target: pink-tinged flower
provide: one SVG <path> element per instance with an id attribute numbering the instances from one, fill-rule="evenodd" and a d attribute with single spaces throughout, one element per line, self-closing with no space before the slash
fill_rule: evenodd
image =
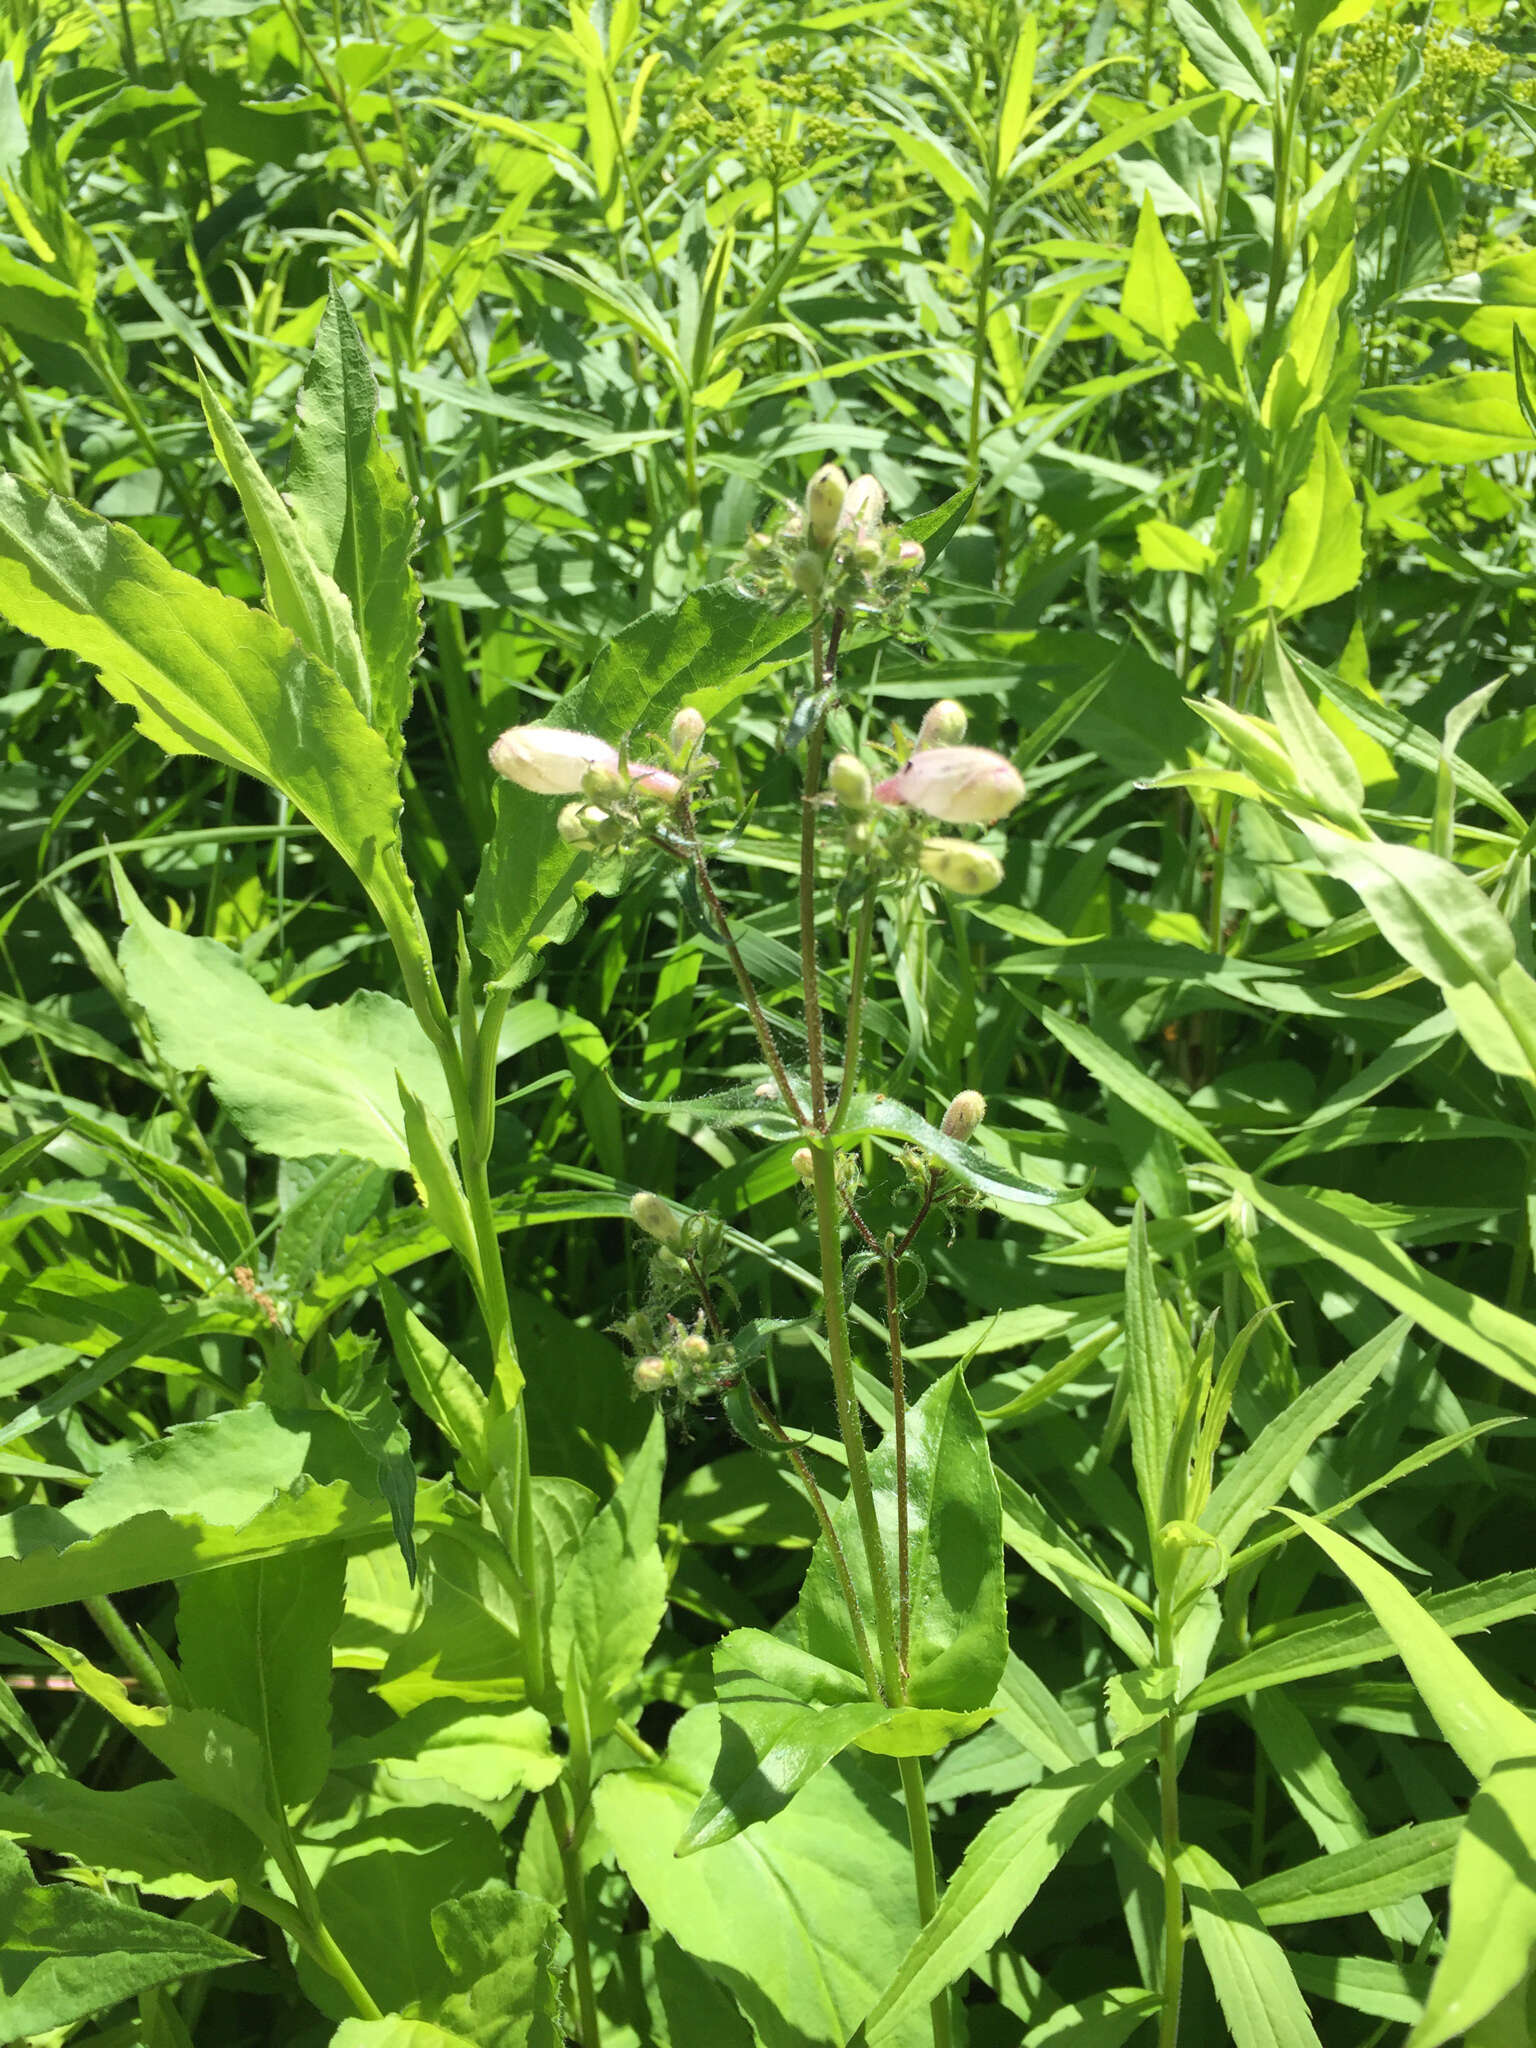
<path id="1" fill-rule="evenodd" d="M 622 786 L 618 749 L 594 735 L 541 726 L 521 726 L 504 731 L 490 749 L 489 759 L 495 771 L 518 786 L 535 793 L 567 795 L 592 794 L 596 784 Z M 630 764 L 627 771 L 631 785 L 670 804 L 682 789 L 679 777 L 666 770 L 642 764 Z"/>
<path id="2" fill-rule="evenodd" d="M 874 799 L 887 805 L 907 805 L 941 821 L 952 823 L 993 823 L 1014 809 L 1025 795 L 1025 783 L 1009 761 L 988 749 L 966 746 L 938 746 L 916 753 L 900 771 L 875 787 Z"/>
<path id="3" fill-rule="evenodd" d="M 592 768 L 618 770 L 619 758 L 616 748 L 593 735 L 543 726 L 519 726 L 504 731 L 490 748 L 490 761 L 496 772 L 520 787 L 536 793 L 570 795 L 582 793 L 586 776 Z"/>

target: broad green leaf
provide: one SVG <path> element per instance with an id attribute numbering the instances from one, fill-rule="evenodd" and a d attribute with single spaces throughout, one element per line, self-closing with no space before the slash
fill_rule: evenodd
<path id="1" fill-rule="evenodd" d="M 31 1637 L 59 1663 L 80 1693 L 96 1703 L 131 1733 L 196 1798 L 206 1800 L 243 1823 L 273 1856 L 281 1859 L 286 1849 L 286 1827 L 275 1801 L 259 1742 L 252 1731 L 204 1707 L 148 1706 L 130 1697 L 121 1680 L 95 1667 L 81 1652 L 34 1633 Z"/>
<path id="2" fill-rule="evenodd" d="M 1528 1391 L 1536 1391 L 1536 1332 L 1528 1322 L 1440 1277 L 1417 1262 L 1379 1233 L 1360 1224 L 1327 1199 L 1323 1190 L 1311 1195 L 1294 1188 L 1282 1188 L 1227 1169 L 1225 1175 L 1237 1193 L 1324 1259 L 1337 1266 L 1442 1341 Z"/>
<path id="3" fill-rule="evenodd" d="M 1236 2048 L 1321 2048 L 1302 1994 L 1278 1941 L 1266 1930 L 1256 1910 L 1215 1859 L 1201 1849 L 1188 1846 L 1179 1852 L 1178 1861 L 1194 1931 Z"/>
<path id="4" fill-rule="evenodd" d="M 1025 1790 L 984 1824 L 946 1887 L 937 1912 L 913 1942 L 867 2020 L 866 2033 L 871 2048 L 897 2038 L 903 2024 L 988 1952 L 1010 1929 L 1081 1832 L 1106 1803 L 1144 1770 L 1145 1760 L 1140 1754 L 1098 1757 L 1058 1773 Z"/>
<path id="5" fill-rule="evenodd" d="M 762 667 L 803 630 L 806 615 L 800 607 L 781 614 L 746 600 L 725 584 L 692 593 L 675 606 L 644 616 L 612 638 L 583 682 L 565 693 L 548 723 L 592 733 L 615 744 L 627 738 L 642 760 L 648 732 L 663 733 L 684 701 L 716 716 L 747 689 Z M 560 802 L 498 781 L 495 830 L 475 890 L 474 942 L 490 961 L 498 986 L 515 986 L 531 972 L 537 952 L 568 935 L 581 915 L 578 885 L 585 858 L 560 839 L 556 826 Z"/>
<path id="6" fill-rule="evenodd" d="M 148 1989 L 250 1959 L 249 1952 L 192 1923 L 104 1898 L 69 1883 L 35 1884 L 25 1854 L 12 1842 L 0 1840 L 0 2021 L 9 2040 L 54 2033 Z"/>
<path id="7" fill-rule="evenodd" d="M 1183 1484 L 1170 1467 L 1184 1403 L 1184 1390 L 1154 1279 L 1143 1204 L 1138 1202 L 1132 1226 L 1126 1275 L 1125 1348 L 1132 1450 L 1138 1489 L 1152 1540 L 1165 1522 L 1180 1517 L 1184 1512 Z"/>
<path id="8" fill-rule="evenodd" d="M 1223 1701 L 1270 1686 L 1367 1664 L 1397 1653 L 1388 1629 L 1367 1619 L 1367 1610 L 1355 1606 L 1307 1618 L 1297 1625 L 1261 1637 L 1256 1647 L 1231 1663 L 1218 1668 L 1181 1702 L 1181 1713 L 1199 1712 Z M 1473 1632 L 1536 1612 L 1536 1570 L 1507 1574 L 1421 1599 L 1418 1610 L 1451 1637 Z"/>
<path id="9" fill-rule="evenodd" d="M 396 757 L 400 750 L 400 729 L 409 708 L 420 628 L 420 595 L 411 565 L 417 534 L 416 509 L 409 490 L 379 441 L 375 426 L 378 392 L 360 334 L 333 284 L 299 399 L 299 419 L 292 444 L 285 490 L 296 531 L 311 559 L 332 579 L 350 605 L 365 656 L 372 697 L 372 720 Z"/>
<path id="10" fill-rule="evenodd" d="M 336 1769 L 349 1770 L 374 1763 L 385 1765 L 389 1777 L 403 1783 L 426 1781 L 449 1785 L 488 1806 L 508 1800 L 521 1791 L 539 1791 L 558 1780 L 563 1764 L 552 1748 L 549 1722 L 534 1708 L 492 1705 L 473 1707 L 454 1699 L 441 1699 L 418 1706 L 391 1726 L 371 1736 L 351 1738 L 336 1749 Z"/>
<path id="11" fill-rule="evenodd" d="M 652 1920 L 730 1989 L 766 2048 L 844 2047 L 889 1979 L 918 1928 L 904 1815 L 890 1783 L 890 1767 L 842 1758 L 819 1773 L 784 1812 L 706 1853 L 680 1859 L 673 1853 L 705 1788 L 717 1745 L 716 1710 L 699 1707 L 674 1726 L 665 1758 L 658 1766 L 608 1772 L 594 1788 L 597 1822 Z"/>
<path id="12" fill-rule="evenodd" d="M 432 2018 L 480 2048 L 559 2048 L 563 2040 L 552 1957 L 559 1930 L 559 1912 L 550 1902 L 513 1889 L 501 1880 L 494 1880 L 432 1909 L 432 1929 L 456 1988 L 435 2003 Z"/>
<path id="13" fill-rule="evenodd" d="M 1318 824 L 1302 826 L 1326 867 L 1358 893 L 1385 937 L 1410 964 L 1440 988 L 1471 1048 L 1494 1070 L 1536 1084 L 1536 981 L 1519 962 L 1510 925 L 1471 878 L 1450 861 L 1418 847 L 1347 837 Z"/>
<path id="14" fill-rule="evenodd" d="M 990 1708 L 1003 1672 L 1007 1649 L 1002 1563 L 1001 1506 L 986 1441 L 960 1367 L 954 1367 L 907 1410 L 908 1523 L 911 1644 L 907 1704 L 965 1712 Z M 861 1669 L 847 1611 L 824 1539 L 817 1543 L 797 1610 L 805 1650 L 852 1673 Z M 894 1443 L 889 1435 L 868 1462 L 891 1588 L 898 1586 L 898 1529 Z M 874 1648 L 873 1596 L 853 1503 L 846 1497 L 832 1512 Z"/>
<path id="15" fill-rule="evenodd" d="M 438 1057 L 408 1008 L 387 995 L 364 989 L 328 1010 L 275 1002 L 245 973 L 231 952 L 217 941 L 174 931 L 154 918 L 119 868 L 115 876 L 126 927 L 119 956 L 132 998 L 144 1010 L 163 1057 L 182 1071 L 206 1070 L 215 1092 L 253 1145 L 284 1158 L 344 1153 L 396 1171 L 410 1166 L 397 1074 L 403 1074 L 441 1122 L 451 1123 L 451 1102 Z"/>
<path id="16" fill-rule="evenodd" d="M 1477 370 L 1440 378 L 1361 391 L 1355 403 L 1355 415 L 1384 441 L 1415 460 L 1431 463 L 1474 463 L 1505 454 L 1528 452 L 1536 442 L 1536 431 L 1527 424 L 1519 406 L 1513 372 Z"/>
<path id="17" fill-rule="evenodd" d="M 15 1613 L 189 1576 L 218 1566 L 277 1554 L 297 1545 L 345 1541 L 390 1529 L 388 1506 L 378 1494 L 373 1475 L 342 1422 L 324 1413 L 275 1413 L 256 1403 L 197 1423 L 175 1426 L 161 1441 L 141 1446 L 94 1481 L 65 1510 L 29 1505 L 0 1518 L 0 1613 Z M 431 1505 L 419 1504 L 418 1520 L 435 1517 L 441 1489 Z"/>
<path id="18" fill-rule="evenodd" d="M 526 1691 L 515 1609 L 505 1582 L 504 1555 L 471 1544 L 467 1530 L 450 1523 L 424 1548 L 424 1600 L 414 1627 L 394 1641 L 375 1689 L 397 1714 L 406 1715 L 424 1703 L 448 1699 L 478 1704 L 523 1703 Z M 536 1543 L 543 1522 L 536 1520 Z"/>
<path id="19" fill-rule="evenodd" d="M 1173 26 L 1197 67 L 1212 84 L 1246 102 L 1265 105 L 1274 104 L 1278 89 L 1275 65 L 1241 0 L 1170 0 L 1169 16 Z"/>
<path id="20" fill-rule="evenodd" d="M 1288 497 L 1274 546 L 1254 572 L 1252 590 L 1241 594 L 1246 609 L 1272 612 L 1287 619 L 1346 594 L 1356 586 L 1363 568 L 1362 512 L 1327 419 L 1318 418 L 1312 461 L 1300 486 Z"/>
<path id="21" fill-rule="evenodd" d="M 1317 1858 L 1260 1880 L 1246 1888 L 1245 1895 L 1267 1925 L 1297 1924 L 1367 1912 L 1419 1897 L 1448 1883 L 1463 1822 L 1458 1818 L 1402 1827 L 1361 1846 Z"/>
<path id="22" fill-rule="evenodd" d="M 1297 1468 L 1311 1446 L 1353 1408 L 1379 1374 L 1398 1355 L 1408 1326 L 1407 1318 L 1399 1317 L 1291 1401 L 1229 1466 L 1198 1519 L 1201 1525 L 1218 1537 L 1229 1552 L 1236 1550 L 1255 1521 L 1283 1497 Z"/>
<path id="23" fill-rule="evenodd" d="M 426 1327 L 393 1285 L 385 1281 L 379 1291 L 396 1359 L 416 1404 L 427 1414 L 465 1464 L 475 1483 L 484 1489 L 491 1476 L 486 1400 L 470 1373 Z"/>
<path id="24" fill-rule="evenodd" d="M 330 2037 L 328 2048 L 477 2048 L 471 2037 L 451 2032 L 430 2021 L 392 2015 L 376 2021 L 356 2019 L 345 2020 Z"/>
<path id="25" fill-rule="evenodd" d="M 365 661 L 347 597 L 309 552 L 288 505 L 268 479 L 206 379 L 199 381 L 202 405 L 219 459 L 235 486 L 261 560 L 268 608 L 308 654 L 337 674 L 363 715 L 371 720 L 371 690 Z"/>
<path id="26" fill-rule="evenodd" d="M 1289 1511 L 1292 1518 L 1357 1586 L 1395 1647 L 1443 1735 L 1479 1781 L 1500 1763 L 1536 1755 L 1536 1724 L 1494 1689 L 1421 1603 L 1388 1570 L 1350 1540 L 1308 1516 Z"/>
<path id="27" fill-rule="evenodd" d="M 1195 324 L 1198 318 L 1192 291 L 1168 244 L 1149 193 L 1144 194 L 1122 291 L 1121 310 L 1125 318 L 1171 353 L 1186 330 Z"/>
<path id="28" fill-rule="evenodd" d="M 782 1811 L 805 1784 L 861 1734 L 878 1726 L 893 1710 L 868 1699 L 860 1682 L 842 1669 L 759 1630 L 735 1630 L 713 1652 L 715 1693 L 720 1709 L 720 1746 L 709 1784 L 678 1846 L 679 1855 L 705 1850 Z"/>
<path id="29" fill-rule="evenodd" d="M 142 730 L 168 753 L 199 753 L 270 784 L 308 818 L 354 871 L 404 957 L 419 962 L 425 943 L 398 843 L 399 794 L 390 754 L 335 674 L 308 656 L 278 622 L 176 569 L 136 534 L 9 477 L 0 475 L 0 614 L 20 631 L 95 668 L 108 692 L 134 709 Z"/>
<path id="30" fill-rule="evenodd" d="M 211 1709 L 253 1731 L 261 1746 L 277 1808 L 304 1807 L 320 1792 L 330 1761 L 331 1641 L 341 1621 L 345 1560 L 340 1545 L 306 1548 L 201 1574 L 184 1582 L 179 1595 L 177 1633 L 183 1676 L 194 1704 Z"/>
<path id="31" fill-rule="evenodd" d="M 1459 1842 L 1450 1887 L 1448 1937 L 1421 2018 L 1410 2039 L 1409 2048 L 1436 2048 L 1471 2031 L 1509 1995 L 1528 1985 L 1536 1957 L 1536 1755 L 1529 1753 L 1497 1760 L 1473 1797 Z M 1535 1747 L 1536 1727 L 1527 1722 L 1527 1751 Z M 1447 1644 L 1453 1658 L 1461 1655 Z"/>
<path id="32" fill-rule="evenodd" d="M 609 1731 L 617 1717 L 616 1699 L 635 1682 L 661 1621 L 667 1598 L 667 1570 L 657 1546 L 660 1494 L 666 1455 L 665 1427 L 658 1410 L 642 1446 L 614 1494 L 584 1530 L 579 1547 L 555 1595 L 550 1628 L 550 1655 L 572 1714 L 578 1701 L 595 1737 Z"/>
<path id="33" fill-rule="evenodd" d="M 85 1867 L 168 1896 L 197 1896 L 221 1886 L 260 1881 L 262 1856 L 256 1836 L 221 1807 L 195 1795 L 173 1779 L 158 1779 L 115 1791 L 87 1787 L 71 1779 L 39 1771 L 0 1797 L 0 1829 L 54 1854 L 69 1856 Z"/>

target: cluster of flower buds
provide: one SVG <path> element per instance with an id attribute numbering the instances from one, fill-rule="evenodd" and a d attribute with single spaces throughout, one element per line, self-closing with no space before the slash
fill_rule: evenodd
<path id="1" fill-rule="evenodd" d="M 644 829 L 657 814 L 671 811 L 692 780 L 716 765 L 701 749 L 706 727 L 701 714 L 688 706 L 677 712 L 662 750 L 668 759 L 661 763 L 636 763 L 611 744 L 594 735 L 547 726 L 519 726 L 503 732 L 490 749 L 490 762 L 498 775 L 533 793 L 580 797 L 562 808 L 557 822 L 560 835 L 571 847 L 588 851 L 610 851 L 622 847 Z"/>
<path id="2" fill-rule="evenodd" d="M 643 1333 L 647 1346 L 633 1368 L 633 1386 L 639 1395 L 671 1394 L 686 1403 L 698 1402 L 729 1389 L 738 1378 L 732 1346 L 711 1340 L 704 1328 L 702 1314 L 690 1329 L 672 1315 L 660 1327 L 654 1318 L 640 1314 L 619 1327 L 620 1333 L 633 1339 L 642 1335 L 641 1325 L 648 1326 Z"/>
<path id="3" fill-rule="evenodd" d="M 919 543 L 902 539 L 898 531 L 885 525 L 886 493 L 875 477 L 866 473 L 850 482 L 837 464 L 825 464 L 811 477 L 801 506 L 786 505 L 777 526 L 750 536 L 733 578 L 739 590 L 756 599 L 804 598 L 817 608 L 899 616 L 924 565 L 924 551 Z"/>
<path id="4" fill-rule="evenodd" d="M 994 853 L 963 839 L 926 836 L 919 827 L 877 838 L 876 821 L 881 814 L 909 813 L 951 824 L 995 824 L 1016 807 L 1026 793 L 1021 776 L 1006 758 L 990 750 L 964 744 L 968 720 L 961 704 L 946 698 L 928 708 L 910 757 L 895 773 L 876 784 L 866 765 L 853 754 L 838 754 L 829 765 L 826 782 L 833 799 L 850 818 L 848 841 L 851 854 L 870 858 L 878 848 L 890 865 L 913 867 L 953 895 L 984 895 L 1003 881 L 1003 866 Z"/>

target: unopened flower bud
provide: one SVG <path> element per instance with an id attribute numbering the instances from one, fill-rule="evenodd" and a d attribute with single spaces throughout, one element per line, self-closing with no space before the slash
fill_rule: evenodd
<path id="1" fill-rule="evenodd" d="M 964 741 L 968 725 L 967 713 L 959 703 L 951 699 L 941 699 L 930 706 L 922 721 L 916 743 L 918 751 L 940 747 L 956 747 Z"/>
<path id="2" fill-rule="evenodd" d="M 849 485 L 843 500 L 838 520 L 839 529 L 846 532 L 859 527 L 878 528 L 887 506 L 886 492 L 872 474 L 862 473 Z"/>
<path id="3" fill-rule="evenodd" d="M 810 1148 L 802 1146 L 793 1153 L 791 1163 L 796 1174 L 802 1181 L 809 1182 L 814 1178 L 814 1158 Z"/>
<path id="4" fill-rule="evenodd" d="M 505 730 L 490 748 L 489 759 L 496 772 L 520 787 L 541 794 L 577 794 L 585 788 L 587 776 L 594 771 L 617 771 L 618 756 L 614 747 L 593 735 L 548 727 L 524 726 Z"/>
<path id="5" fill-rule="evenodd" d="M 990 750 L 964 746 L 935 746 L 914 754 L 901 770 L 875 787 L 873 794 L 878 803 L 909 806 L 949 823 L 992 823 L 1015 808 L 1025 794 L 1024 782 L 1010 762 Z"/>
<path id="6" fill-rule="evenodd" d="M 872 778 L 868 770 L 855 755 L 842 753 L 833 758 L 827 772 L 827 784 L 842 806 L 850 811 L 859 812 L 867 810 L 872 800 L 873 788 Z"/>
<path id="7" fill-rule="evenodd" d="M 700 1334 L 691 1333 L 680 1340 L 675 1348 L 679 1359 L 691 1365 L 697 1366 L 708 1362 L 710 1355 L 710 1346 L 708 1340 Z"/>
<path id="8" fill-rule="evenodd" d="M 953 894 L 968 896 L 983 895 L 998 887 L 1005 877 L 1001 861 L 989 852 L 963 840 L 931 839 L 924 842 L 919 857 L 919 864 L 924 874 Z"/>
<path id="9" fill-rule="evenodd" d="M 679 710 L 672 722 L 669 734 L 669 743 L 674 755 L 686 758 L 691 755 L 703 739 L 706 728 L 704 717 L 696 708 L 686 706 Z"/>
<path id="10" fill-rule="evenodd" d="M 756 1086 L 754 1090 L 754 1099 L 765 1100 L 774 1100 L 778 1098 L 779 1092 L 776 1082 L 770 1081 L 764 1081 Z"/>
<path id="11" fill-rule="evenodd" d="M 814 550 L 806 549 L 797 554 L 792 565 L 791 574 L 795 587 L 804 597 L 813 598 L 819 594 L 824 580 L 824 565 L 821 557 Z"/>
<path id="12" fill-rule="evenodd" d="M 563 807 L 557 819 L 557 830 L 563 842 L 577 849 L 591 849 L 597 842 L 593 824 L 597 819 L 606 822 L 607 814 L 595 806 L 574 801 Z"/>
<path id="13" fill-rule="evenodd" d="M 638 789 L 669 804 L 674 803 L 682 790 L 682 784 L 678 776 L 667 770 L 642 764 L 630 764 L 629 773 L 632 783 Z"/>
<path id="14" fill-rule="evenodd" d="M 975 1090 L 966 1090 L 956 1094 L 948 1106 L 940 1126 L 942 1135 L 961 1143 L 967 1142 L 986 1116 L 987 1105 L 983 1096 Z"/>
<path id="15" fill-rule="evenodd" d="M 922 569 L 926 559 L 925 550 L 919 542 L 909 540 L 901 542 L 896 553 L 896 567 L 907 575 L 916 576 Z"/>
<path id="16" fill-rule="evenodd" d="M 633 1383 L 638 1393 L 653 1394 L 663 1391 L 672 1383 L 674 1376 L 673 1368 L 667 1360 L 659 1356 L 649 1356 L 640 1360 L 634 1368 Z"/>
<path id="17" fill-rule="evenodd" d="M 632 1197 L 629 1207 L 632 1221 L 648 1235 L 662 1244 L 675 1243 L 680 1235 L 680 1223 L 670 1205 L 657 1193 L 642 1190 Z"/>
<path id="18" fill-rule="evenodd" d="M 807 488 L 804 502 L 806 527 L 812 542 L 818 548 L 826 548 L 834 536 L 849 487 L 845 473 L 837 464 L 825 464 L 813 475 Z"/>

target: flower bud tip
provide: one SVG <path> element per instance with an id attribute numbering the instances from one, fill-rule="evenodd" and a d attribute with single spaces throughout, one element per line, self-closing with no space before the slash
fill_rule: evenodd
<path id="1" fill-rule="evenodd" d="M 985 1098 L 976 1090 L 965 1090 L 955 1095 L 945 1112 L 940 1128 L 943 1136 L 962 1143 L 967 1141 L 985 1118 L 987 1110 Z"/>
<path id="2" fill-rule="evenodd" d="M 640 1191 L 632 1197 L 629 1207 L 632 1221 L 648 1235 L 662 1244 L 675 1243 L 680 1235 L 680 1223 L 672 1208 L 661 1196 L 649 1191 Z"/>

